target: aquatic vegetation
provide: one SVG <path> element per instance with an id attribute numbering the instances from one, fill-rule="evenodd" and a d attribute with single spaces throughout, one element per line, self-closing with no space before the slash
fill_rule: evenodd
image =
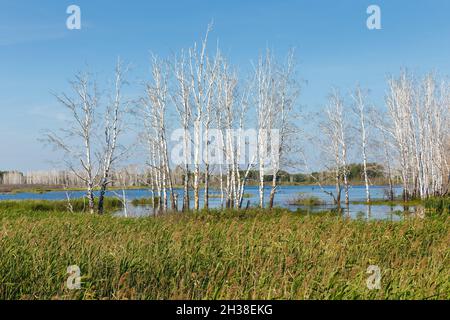
<path id="1" fill-rule="evenodd" d="M 221 198 L 221 194 L 219 193 L 210 193 L 209 196 L 209 198 L 213 199 L 216 198 Z M 247 193 L 244 193 L 243 196 L 243 198 L 250 198 L 255 197 L 255 195 Z"/>
<path id="2" fill-rule="evenodd" d="M 325 203 L 326 202 L 319 198 L 314 196 L 309 196 L 304 194 L 300 194 L 295 198 L 293 199 L 288 201 L 289 205 L 293 205 L 312 206 L 317 206 L 324 205 Z"/>
<path id="3" fill-rule="evenodd" d="M 0 207 L 0 280 L 0 299 L 450 299 L 450 252 L 448 246 L 450 239 L 450 223 L 447 217 L 439 216 L 422 219 L 407 219 L 397 222 L 352 220 L 330 215 L 297 215 L 282 209 L 266 210 L 231 210 L 165 215 L 153 218 L 136 219 L 118 218 L 108 215 L 103 216 L 42 211 Z M 81 290 L 66 289 L 67 268 L 70 264 L 79 266 L 81 273 Z M 381 270 L 381 290 L 369 290 L 366 285 L 367 277 L 366 271 L 369 265 L 377 265 Z"/>
<path id="4" fill-rule="evenodd" d="M 419 199 L 415 199 L 404 201 L 400 199 L 392 200 L 383 200 L 385 199 L 372 200 L 370 203 L 371 206 L 392 206 L 390 207 L 402 206 L 406 208 L 411 207 L 421 206 L 425 208 L 428 214 L 450 214 L 450 197 L 446 197 L 432 197 L 428 199 L 423 200 Z M 352 201 L 351 204 L 356 205 L 369 205 L 366 201 Z"/>
<path id="5" fill-rule="evenodd" d="M 372 199 L 370 203 L 367 203 L 367 201 L 352 201 L 349 203 L 354 204 L 361 205 L 382 206 L 389 206 L 393 207 L 398 206 L 413 206 L 420 205 L 424 202 L 422 200 L 418 199 L 411 200 L 405 201 L 401 199 L 390 200 L 382 199 Z"/>
<path id="6" fill-rule="evenodd" d="M 134 206 L 149 206 L 153 205 L 153 199 L 151 198 L 136 198 L 131 201 L 131 204 Z M 157 197 L 155 197 L 155 202 L 156 204 L 159 200 L 159 198 Z"/>
<path id="7" fill-rule="evenodd" d="M 428 199 L 424 201 L 424 205 L 427 210 L 432 213 L 438 214 L 442 214 L 446 215 L 450 214 L 450 196 L 446 196 L 448 197 L 436 197 Z"/>
<path id="8" fill-rule="evenodd" d="M 83 199 L 71 199 L 70 201 L 71 209 L 67 200 L 50 201 L 50 200 L 17 200 L 0 201 L 0 210 L 7 211 L 5 210 L 12 211 L 19 210 L 23 211 L 60 212 L 67 212 L 71 211 L 80 213 L 87 212 L 87 199 L 81 198 Z M 107 212 L 119 209 L 123 207 L 122 203 L 119 199 L 113 198 L 105 198 L 104 203 L 105 208 Z M 97 205 L 97 198 L 95 202 Z"/>

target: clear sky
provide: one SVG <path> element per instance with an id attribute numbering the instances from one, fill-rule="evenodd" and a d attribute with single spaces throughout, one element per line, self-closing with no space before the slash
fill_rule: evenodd
<path id="1" fill-rule="evenodd" d="M 387 75 L 398 73 L 403 66 L 419 73 L 434 70 L 443 75 L 450 75 L 450 0 L 391 0 L 267 1 L 259 0 L 233 1 L 131 0 L 127 1 L 99 0 L 42 0 L 38 1 L 0 0 L 0 170 L 18 169 L 23 171 L 50 168 L 48 160 L 52 158 L 51 149 L 43 147 L 38 138 L 43 129 L 64 126 L 64 116 L 50 91 L 66 91 L 68 79 L 87 65 L 97 73 L 110 73 L 118 56 L 134 64 L 133 76 L 136 80 L 144 78 L 149 66 L 149 51 L 164 56 L 188 47 L 204 34 L 208 22 L 214 21 L 213 40 L 219 39 L 222 50 L 243 70 L 268 46 L 283 56 L 290 47 L 295 47 L 300 65 L 298 74 L 305 82 L 299 102 L 311 111 L 323 105 L 331 86 L 337 86 L 343 91 L 349 90 L 357 83 L 372 90 L 371 97 L 376 104 L 383 103 Z M 82 16 L 82 29 L 69 31 L 66 27 L 66 8 L 72 4 L 80 5 Z M 370 30 L 366 28 L 367 8 L 371 3 L 381 6 L 382 30 Z"/>

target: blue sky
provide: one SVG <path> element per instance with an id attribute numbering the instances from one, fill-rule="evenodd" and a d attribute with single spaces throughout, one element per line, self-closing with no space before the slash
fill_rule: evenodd
<path id="1" fill-rule="evenodd" d="M 443 75 L 450 75 L 450 0 L 418 1 L 345 0 L 335 1 L 204 1 L 167 1 L 44 0 L 38 1 L 0 0 L 0 166 L 0 170 L 16 169 L 23 170 L 47 169 L 51 165 L 46 161 L 52 158 L 52 151 L 37 140 L 43 129 L 64 126 L 64 115 L 50 92 L 67 90 L 67 80 L 87 65 L 98 74 L 110 74 L 118 55 L 133 64 L 132 81 L 146 78 L 150 51 L 162 56 L 169 55 L 189 46 L 203 35 L 209 21 L 214 20 L 213 40 L 220 40 L 221 48 L 241 70 L 245 70 L 265 47 L 273 48 L 277 54 L 284 55 L 291 46 L 296 48 L 299 64 L 298 75 L 304 82 L 300 103 L 308 110 L 318 109 L 325 103 L 330 87 L 336 86 L 345 92 L 359 83 L 364 87 L 370 88 L 372 101 L 382 105 L 385 90 L 386 76 L 398 73 L 403 66 L 419 73 L 434 70 Z M 369 31 L 366 27 L 366 8 L 371 4 L 380 5 L 382 14 L 382 30 Z M 66 8 L 72 4 L 80 5 L 82 14 L 82 30 L 66 30 Z"/>

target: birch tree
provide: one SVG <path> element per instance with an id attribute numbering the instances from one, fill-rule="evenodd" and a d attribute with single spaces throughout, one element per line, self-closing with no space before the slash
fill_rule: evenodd
<path id="1" fill-rule="evenodd" d="M 190 89 L 191 81 L 187 69 L 187 64 L 185 54 L 186 53 L 182 52 L 180 58 L 176 60 L 174 70 L 177 86 L 175 93 L 173 94 L 173 98 L 179 117 L 182 128 L 184 132 L 183 139 L 183 165 L 184 169 L 183 190 L 183 204 L 182 211 L 189 211 L 190 205 L 189 189 L 190 175 L 189 165 L 191 160 L 190 134 L 192 114 L 191 87 Z"/>
<path id="2" fill-rule="evenodd" d="M 273 76 L 274 72 L 273 67 L 273 57 L 268 49 L 265 56 L 260 56 L 255 69 L 255 84 L 254 103 L 256 107 L 258 138 L 258 156 L 259 178 L 259 207 L 264 209 L 264 184 L 265 166 L 267 159 L 267 147 L 269 139 L 268 132 L 271 127 L 273 122 L 275 97 L 274 90 L 275 89 Z"/>
<path id="3" fill-rule="evenodd" d="M 366 98 L 360 87 L 358 86 L 352 96 L 354 102 L 353 111 L 357 116 L 359 120 L 359 131 L 361 135 L 361 149 L 363 164 L 363 171 L 365 184 L 366 196 L 366 201 L 369 205 L 371 201 L 370 195 L 370 191 L 368 174 L 367 161 L 367 126 L 366 115 L 367 109 L 366 102 Z"/>
<path id="4" fill-rule="evenodd" d="M 323 141 L 319 143 L 322 150 L 329 162 L 328 169 L 334 175 L 336 194 L 330 193 L 335 204 L 340 206 L 341 202 L 342 181 L 344 185 L 345 199 L 345 203 L 349 204 L 348 162 L 347 158 L 348 150 L 347 127 L 346 114 L 344 111 L 344 103 L 343 99 L 338 91 L 335 88 L 330 95 L 328 104 L 323 113 L 318 116 L 324 119 L 320 122 L 319 127 L 323 137 Z M 314 141 L 317 145 L 317 141 Z"/>
<path id="5" fill-rule="evenodd" d="M 221 132 L 221 141 L 219 145 L 223 148 L 223 157 L 226 168 L 226 181 L 225 185 L 226 205 L 227 208 L 234 206 L 236 203 L 237 194 L 236 179 L 237 164 L 235 140 L 232 134 L 236 118 L 235 93 L 237 85 L 237 78 L 235 74 L 229 70 L 227 63 L 223 62 L 220 67 L 220 70 L 218 84 L 218 96 L 216 116 L 218 128 Z"/>
<path id="6" fill-rule="evenodd" d="M 209 25 L 205 37 L 198 48 L 196 43 L 189 51 L 189 73 L 191 94 L 194 107 L 193 115 L 194 125 L 194 210 L 199 210 L 200 175 L 201 157 L 203 143 L 202 138 L 202 129 L 205 118 L 206 111 L 206 117 L 210 118 L 211 114 L 215 85 L 217 74 L 217 63 L 208 56 L 207 50 L 208 36 L 213 26 Z M 205 175 L 205 179 L 209 179 L 209 171 Z M 209 163 L 206 167 L 209 169 Z M 208 197 L 208 192 L 205 196 Z"/>
<path id="7" fill-rule="evenodd" d="M 337 92 L 335 92 L 332 98 L 332 103 L 334 103 L 334 109 L 336 113 L 335 118 L 338 131 L 336 132 L 338 136 L 341 150 L 341 154 L 342 174 L 344 183 L 345 199 L 345 203 L 348 207 L 349 203 L 349 192 L 348 169 L 348 163 L 347 156 L 348 152 L 347 131 L 347 125 L 345 115 L 344 107 L 344 103 Z"/>
<path id="8" fill-rule="evenodd" d="M 114 87 L 114 94 L 108 107 L 105 114 L 105 129 L 104 133 L 105 143 L 100 155 L 99 156 L 102 160 L 101 169 L 100 192 L 99 194 L 98 209 L 99 214 L 102 214 L 104 210 L 104 198 L 108 185 L 112 183 L 111 176 L 112 167 L 123 154 L 123 150 L 118 155 L 118 141 L 119 137 L 122 132 L 123 120 L 123 115 L 127 108 L 127 104 L 123 102 L 122 89 L 126 81 L 124 78 L 128 68 L 124 68 L 122 63 L 119 59 L 116 65 Z"/>
<path id="9" fill-rule="evenodd" d="M 445 142 L 448 138 L 449 131 L 448 106 L 448 82 L 436 80 L 435 74 L 428 74 L 420 81 L 416 80 L 410 73 L 403 71 L 398 78 L 391 78 L 388 83 L 389 89 L 386 101 L 389 116 L 392 124 L 390 133 L 395 141 L 398 151 L 398 155 L 403 183 L 403 196 L 405 200 L 417 197 L 424 199 L 431 196 L 437 196 L 445 194 L 448 189 L 448 180 L 447 176 L 449 171 L 448 162 L 446 158 L 446 151 Z"/>
<path id="10" fill-rule="evenodd" d="M 203 121 L 204 135 L 205 139 L 204 146 L 203 159 L 205 168 L 204 179 L 204 208 L 207 209 L 209 208 L 209 199 L 210 161 L 209 157 L 210 135 L 210 129 L 214 116 L 214 108 L 217 107 L 216 97 L 217 95 L 217 84 L 218 78 L 219 68 L 222 58 L 218 49 L 216 55 L 213 61 L 210 61 L 208 58 L 206 61 L 207 66 L 206 71 L 208 75 L 207 86 L 207 95 L 205 103 L 205 107 Z"/>
<path id="11" fill-rule="evenodd" d="M 388 199 L 392 201 L 394 200 L 394 187 L 393 178 L 394 170 L 392 157 L 392 153 L 393 146 L 391 133 L 389 123 L 385 120 L 389 118 L 386 113 L 382 111 L 373 109 L 370 112 L 369 121 L 370 125 L 377 129 L 379 133 L 380 139 L 378 142 L 378 144 L 382 150 L 384 161 L 385 175 L 387 175 L 389 187 L 388 195 Z"/>
<path id="12" fill-rule="evenodd" d="M 146 132 L 145 135 L 150 156 L 149 164 L 151 167 L 153 179 L 158 191 L 158 198 L 159 202 L 158 209 L 165 211 L 168 209 L 168 202 L 170 198 L 171 210 L 176 210 L 176 205 L 172 179 L 172 175 L 169 160 L 166 127 L 166 116 L 169 99 L 168 77 L 170 73 L 167 63 L 158 59 L 157 57 L 153 56 L 151 70 L 152 78 L 151 82 L 146 85 L 146 96 L 141 99 L 142 108 L 140 113 L 143 115 Z"/>
<path id="13" fill-rule="evenodd" d="M 295 67 L 294 51 L 290 51 L 286 60 L 282 65 L 277 65 L 273 78 L 273 82 L 275 98 L 273 110 L 273 118 L 270 122 L 270 129 L 273 135 L 277 131 L 277 136 L 271 136 L 271 146 L 277 150 L 271 150 L 272 184 L 269 201 L 269 207 L 273 209 L 275 196 L 277 189 L 278 174 L 287 157 L 286 153 L 290 151 L 292 141 L 291 138 L 296 133 L 294 120 L 296 119 L 295 103 L 299 93 L 299 88 L 294 78 Z"/>
<path id="14" fill-rule="evenodd" d="M 216 59 L 217 63 L 217 70 L 215 102 L 215 122 L 220 133 L 217 139 L 217 149 L 221 152 L 219 168 L 219 180 L 222 206 L 240 208 L 242 208 L 245 189 L 250 171 L 255 165 L 257 158 L 257 153 L 255 152 L 255 145 L 252 140 L 253 136 L 250 136 L 248 144 L 246 141 L 247 134 L 252 134 L 252 130 L 246 131 L 246 117 L 249 106 L 250 87 L 246 86 L 238 90 L 238 76 L 222 55 L 221 57 Z M 248 146 L 249 154 L 244 154 Z"/>
<path id="15" fill-rule="evenodd" d="M 46 133 L 46 140 L 56 148 L 63 151 L 64 155 L 64 162 L 71 172 L 79 178 L 83 183 L 86 189 L 86 196 L 88 200 L 88 207 L 91 214 L 95 212 L 94 193 L 94 188 L 98 183 L 100 167 L 99 163 L 95 160 L 96 144 L 96 112 L 99 106 L 99 100 L 97 86 L 96 82 L 92 80 L 90 73 L 80 73 L 75 76 L 75 80 L 70 82 L 74 96 L 70 96 L 64 93 L 55 95 L 60 104 L 68 110 L 71 117 L 66 127 L 60 130 L 60 134 L 53 132 Z"/>

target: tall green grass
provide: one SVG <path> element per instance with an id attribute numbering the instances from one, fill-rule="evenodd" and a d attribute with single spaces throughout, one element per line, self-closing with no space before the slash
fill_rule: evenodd
<path id="1" fill-rule="evenodd" d="M 147 206 L 153 205 L 153 199 L 151 198 L 136 198 L 131 201 L 131 204 L 134 206 Z M 155 197 L 155 203 L 158 203 L 159 199 L 159 197 Z"/>
<path id="2" fill-rule="evenodd" d="M 88 212 L 88 204 L 87 199 L 71 199 L 70 202 L 71 207 L 69 206 L 69 202 L 65 200 L 52 201 L 48 200 L 16 200 L 0 201 L 0 211 L 15 211 L 19 210 L 23 211 L 40 212 L 66 212 L 71 211 L 80 213 L 84 212 Z M 104 198 L 104 208 L 106 212 L 114 211 L 123 207 L 122 203 L 119 199 L 113 198 Z M 98 199 L 95 199 L 95 207 L 98 203 Z"/>
<path id="3" fill-rule="evenodd" d="M 289 205 L 293 205 L 310 206 L 317 206 L 324 205 L 325 201 L 315 196 L 311 196 L 303 194 L 298 194 L 295 198 L 288 201 Z"/>
<path id="4" fill-rule="evenodd" d="M 131 219 L 81 214 L 48 212 L 0 208 L 0 299 L 439 299 L 450 299 L 450 231 L 448 217 L 409 219 L 400 222 L 376 221 L 371 222 L 347 220 L 340 217 L 291 214 L 280 210 L 271 213 L 256 211 L 168 215 L 154 218 Z M 68 290 L 65 285 L 68 276 L 65 271 L 69 265 L 79 265 L 83 281 L 81 290 Z M 368 265 L 379 265 L 382 274 L 380 290 L 369 290 L 366 285 Z"/>
<path id="5" fill-rule="evenodd" d="M 424 201 L 424 205 L 427 210 L 433 213 L 446 215 L 450 214 L 450 197 L 437 197 L 435 198 L 431 198 Z"/>

